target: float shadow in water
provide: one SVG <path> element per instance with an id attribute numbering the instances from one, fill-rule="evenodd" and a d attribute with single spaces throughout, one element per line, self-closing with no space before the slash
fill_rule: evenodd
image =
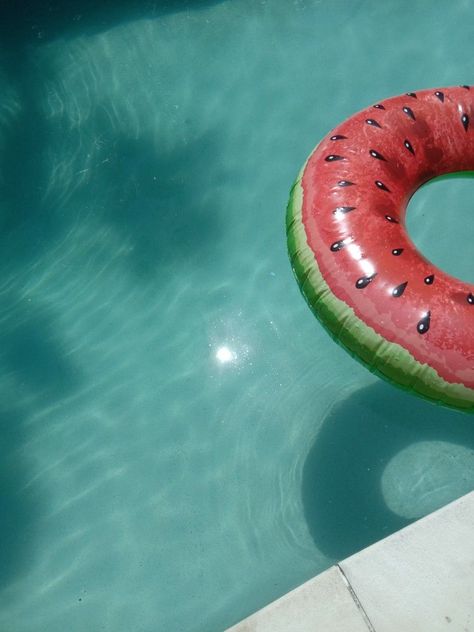
<path id="1" fill-rule="evenodd" d="M 412 455 L 411 467 L 397 473 L 396 493 L 412 495 L 408 500 L 412 507 L 426 506 L 426 495 L 431 495 L 431 510 L 472 490 L 472 478 L 467 470 L 461 478 L 458 473 L 472 466 L 472 459 L 458 465 L 446 476 L 457 480 L 440 480 L 439 475 L 431 479 L 428 466 L 423 469 L 416 446 L 432 445 L 434 452 L 442 441 L 448 458 L 454 463 L 461 449 L 471 456 L 474 449 L 474 417 L 434 405 L 380 382 L 356 392 L 333 407 L 324 422 L 304 465 L 302 492 L 305 515 L 312 536 L 317 547 L 330 558 L 336 561 L 343 559 L 398 530 L 413 521 L 391 509 L 383 492 L 382 480 L 389 464 L 394 462 L 402 450 Z M 430 462 L 436 459 L 435 453 Z"/>

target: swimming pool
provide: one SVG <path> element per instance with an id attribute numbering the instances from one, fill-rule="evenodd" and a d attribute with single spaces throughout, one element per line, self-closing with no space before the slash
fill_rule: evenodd
<path id="1" fill-rule="evenodd" d="M 114 3 L 68 3 L 47 11 L 37 2 L 2 17 L 4 44 L 0 59 L 1 273 L 1 482 L 0 628 L 14 632 L 153 631 L 218 632 L 351 553 L 474 488 L 474 437 L 471 418 L 427 404 L 376 380 L 331 341 L 309 312 L 293 279 L 286 252 L 284 214 L 289 188 L 300 165 L 321 136 L 353 112 L 390 95 L 425 87 L 469 83 L 472 8 L 470 2 L 364 2 L 285 0 L 230 0 L 219 2 Z M 416 194 L 409 207 L 409 226 L 417 244 L 437 263 L 474 283 L 468 252 L 473 235 L 471 181 L 437 182 Z"/>

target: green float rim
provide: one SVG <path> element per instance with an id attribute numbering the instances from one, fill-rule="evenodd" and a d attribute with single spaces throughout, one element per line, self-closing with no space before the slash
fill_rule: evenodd
<path id="1" fill-rule="evenodd" d="M 398 387 L 416 394 L 432 402 L 474 414 L 474 390 L 460 383 L 450 383 L 445 380 L 431 367 L 416 360 L 407 349 L 396 343 L 389 342 L 357 316 L 352 308 L 334 295 L 320 272 L 314 253 L 308 245 L 302 218 L 303 195 L 302 180 L 306 164 L 301 171 L 291 190 L 286 215 L 286 225 L 288 249 L 292 267 L 301 291 L 313 313 L 335 341 L 339 344 L 354 358 L 360 362 L 376 375 Z M 474 176 L 474 172 L 462 172 L 443 175 L 435 180 L 457 177 Z"/>

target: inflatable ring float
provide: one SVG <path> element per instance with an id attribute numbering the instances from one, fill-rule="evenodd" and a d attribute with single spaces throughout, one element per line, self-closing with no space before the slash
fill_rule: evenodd
<path id="1" fill-rule="evenodd" d="M 293 269 L 301 290 L 313 312 L 336 341 L 377 375 L 432 401 L 474 413 L 474 288 L 437 268 L 418 251 L 405 230 L 405 217 L 408 200 L 422 184 L 437 176 L 474 169 L 474 87 L 460 86 L 407 93 L 378 103 L 345 120 L 322 140 L 305 163 L 291 191 L 286 220 L 289 253 Z"/>

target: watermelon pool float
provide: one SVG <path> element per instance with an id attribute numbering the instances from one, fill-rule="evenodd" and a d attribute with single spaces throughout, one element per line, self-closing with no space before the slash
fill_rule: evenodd
<path id="1" fill-rule="evenodd" d="M 405 216 L 408 200 L 422 184 L 435 177 L 457 172 L 474 170 L 474 89 L 466 85 L 407 93 L 378 103 L 349 118 L 327 135 L 308 158 L 292 188 L 287 213 L 288 248 L 293 269 L 302 292 L 313 312 L 336 341 L 377 375 L 432 401 L 474 413 L 474 288 L 437 268 L 418 251 L 405 230 Z"/>

